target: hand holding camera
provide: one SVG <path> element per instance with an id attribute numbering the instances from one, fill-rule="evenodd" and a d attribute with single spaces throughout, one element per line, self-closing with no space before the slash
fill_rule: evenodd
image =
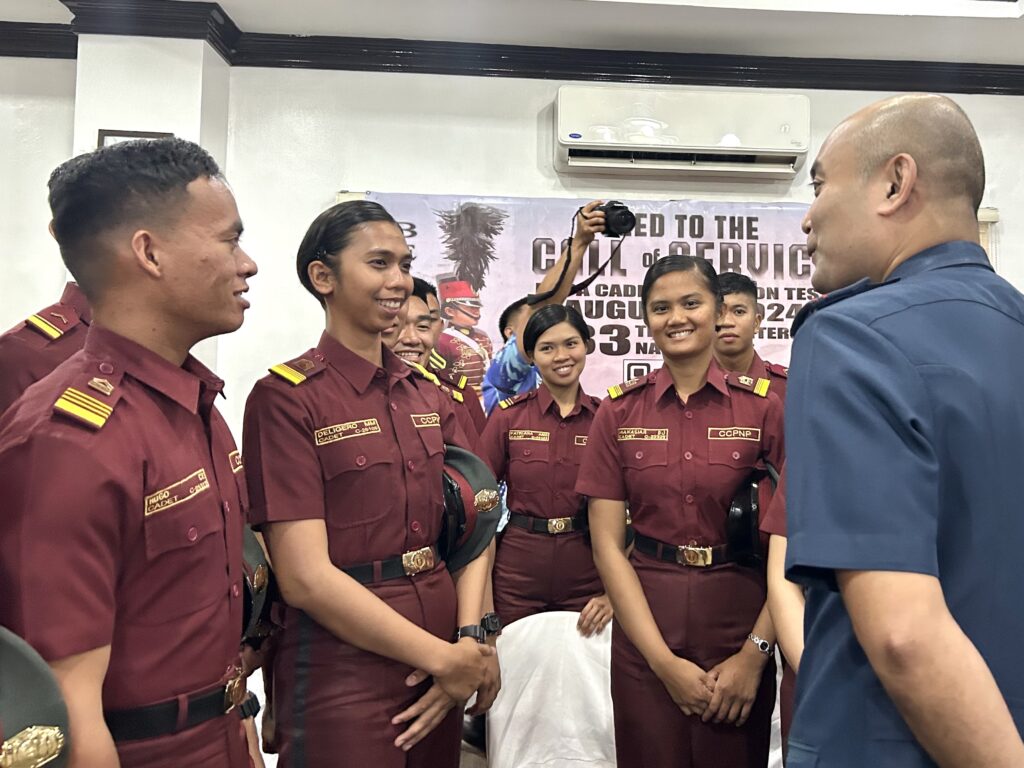
<path id="1" fill-rule="evenodd" d="M 577 215 L 575 234 L 573 238 L 574 244 L 583 249 L 590 244 L 598 233 L 602 233 L 609 237 L 622 237 L 635 229 L 636 221 L 635 215 L 625 205 L 618 201 L 611 200 L 605 203 L 599 199 L 588 203 L 580 209 Z"/>

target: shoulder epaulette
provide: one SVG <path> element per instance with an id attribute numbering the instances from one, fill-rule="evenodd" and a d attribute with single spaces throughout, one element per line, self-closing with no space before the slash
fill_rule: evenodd
<path id="1" fill-rule="evenodd" d="M 417 363 L 408 363 L 413 372 L 421 378 L 433 384 L 449 396 L 455 401 L 460 403 L 464 402 L 464 398 L 461 392 L 454 390 L 442 383 L 438 376 L 421 365 Z"/>
<path id="2" fill-rule="evenodd" d="M 499 407 L 504 410 L 530 399 L 536 395 L 536 390 L 531 390 L 531 391 L 518 394 L 498 402 Z"/>
<path id="3" fill-rule="evenodd" d="M 121 396 L 120 384 L 122 373 L 106 374 L 101 371 L 99 375 L 90 377 L 88 372 L 84 373 L 80 382 L 66 388 L 60 395 L 52 407 L 54 411 L 86 425 L 95 430 L 101 429 L 107 422 Z"/>
<path id="4" fill-rule="evenodd" d="M 301 384 L 311 377 L 326 369 L 326 363 L 321 360 L 317 360 L 311 353 L 307 354 L 298 358 L 270 367 L 269 371 L 295 386 Z"/>
<path id="5" fill-rule="evenodd" d="M 872 290 L 897 282 L 901 279 L 897 277 L 883 282 L 872 282 L 869 278 L 865 278 L 849 286 L 822 296 L 804 305 L 794 320 L 791 330 L 791 338 L 795 335 L 802 326 L 811 316 L 819 311 L 844 300 Z"/>
<path id="6" fill-rule="evenodd" d="M 767 397 L 770 387 L 770 379 L 764 378 L 759 378 L 755 379 L 744 374 L 739 375 L 733 374 L 727 374 L 725 377 L 726 382 L 729 386 L 751 392 L 761 397 Z"/>
<path id="7" fill-rule="evenodd" d="M 25 324 L 50 339 L 54 341 L 82 322 L 76 311 L 69 306 L 58 303 L 46 308 L 26 318 Z"/>
<path id="8" fill-rule="evenodd" d="M 767 370 L 772 374 L 784 378 L 788 378 L 788 367 L 783 366 L 775 363 L 767 362 L 766 365 Z"/>
<path id="9" fill-rule="evenodd" d="M 655 380 L 656 372 L 652 374 L 635 378 L 611 387 L 607 390 L 609 397 L 613 400 L 617 399 L 628 393 L 642 388 Z"/>
<path id="10" fill-rule="evenodd" d="M 433 368 L 437 370 L 442 370 L 447 368 L 447 360 L 434 348 L 432 348 L 429 357 L 428 364 Z"/>

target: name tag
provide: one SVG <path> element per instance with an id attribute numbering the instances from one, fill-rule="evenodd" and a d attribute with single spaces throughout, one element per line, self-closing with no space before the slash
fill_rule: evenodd
<path id="1" fill-rule="evenodd" d="M 761 428 L 743 427 L 715 428 L 708 427 L 708 439 L 715 440 L 745 440 L 749 441 L 760 442 L 761 438 Z"/>
<path id="2" fill-rule="evenodd" d="M 210 485 L 206 471 L 201 468 L 183 479 L 144 498 L 144 515 L 148 516 L 165 510 L 190 499 L 208 490 Z"/>
<path id="3" fill-rule="evenodd" d="M 588 436 L 584 435 L 579 435 L 574 437 L 574 445 L 579 446 L 586 446 L 587 444 Z"/>
<path id="4" fill-rule="evenodd" d="M 332 425 L 319 429 L 314 432 L 315 445 L 320 446 L 355 437 L 382 432 L 376 418 L 371 418 Z"/>
<path id="5" fill-rule="evenodd" d="M 550 438 L 550 433 L 546 431 L 515 429 L 517 430 L 510 430 L 507 438 L 511 441 L 528 441 L 549 442 Z"/>
<path id="6" fill-rule="evenodd" d="M 416 428 L 425 428 L 440 427 L 441 423 L 440 418 L 438 413 L 431 413 L 427 414 L 412 414 L 411 417 L 413 423 Z"/>
<path id="7" fill-rule="evenodd" d="M 667 441 L 669 432 L 667 428 L 654 429 L 650 428 L 634 427 L 626 427 L 617 429 L 617 441 Z"/>
<path id="8" fill-rule="evenodd" d="M 233 473 L 237 473 L 243 469 L 243 465 L 241 457 L 240 451 L 236 450 L 229 453 L 228 457 L 230 466 Z"/>

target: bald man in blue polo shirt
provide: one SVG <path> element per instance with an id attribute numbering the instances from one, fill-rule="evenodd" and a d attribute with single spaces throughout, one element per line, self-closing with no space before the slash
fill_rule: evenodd
<path id="1" fill-rule="evenodd" d="M 789 467 L 787 576 L 807 587 L 805 638 L 787 768 L 915 768 L 929 766 L 1004 768 L 1024 766 L 1024 564 L 1024 296 L 995 274 L 978 242 L 977 212 L 985 185 L 981 146 L 966 114 L 949 98 L 913 93 L 879 102 L 848 118 L 827 138 L 811 171 L 816 198 L 803 223 L 815 268 L 813 286 L 828 296 L 797 318 L 787 408 Z"/>

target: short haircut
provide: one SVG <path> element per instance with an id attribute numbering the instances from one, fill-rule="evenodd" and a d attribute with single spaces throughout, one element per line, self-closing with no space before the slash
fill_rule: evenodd
<path id="1" fill-rule="evenodd" d="M 93 300 L 101 291 L 106 267 L 105 250 L 97 243 L 98 237 L 115 228 L 128 225 L 142 227 L 160 225 L 174 220 L 187 198 L 187 186 L 198 178 L 220 178 L 220 169 L 211 155 L 195 143 L 177 137 L 117 143 L 68 160 L 53 171 L 48 182 L 53 234 L 59 246 L 64 263 L 89 298 Z"/>
<path id="2" fill-rule="evenodd" d="M 413 277 L 413 288 L 412 295 L 420 299 L 429 306 L 428 297 L 432 294 L 437 300 L 438 296 L 437 289 L 434 285 L 423 279 L 418 277 Z"/>
<path id="3" fill-rule="evenodd" d="M 743 294 L 751 297 L 756 304 L 758 299 L 756 282 L 747 276 L 736 272 L 723 272 L 718 277 L 720 294 L 723 298 L 731 294 Z"/>
<path id="4" fill-rule="evenodd" d="M 499 334 L 503 340 L 507 340 L 508 337 L 505 332 L 506 327 L 510 324 L 512 317 L 527 305 L 527 297 L 522 297 L 505 308 L 501 314 L 499 320 Z"/>
<path id="5" fill-rule="evenodd" d="M 361 225 L 370 222 L 388 222 L 397 225 L 393 217 L 378 203 L 365 200 L 354 200 L 337 204 L 320 213 L 309 227 L 298 249 L 296 261 L 297 274 L 302 285 L 325 307 L 326 300 L 313 286 L 308 273 L 308 267 L 314 261 L 320 260 L 338 275 L 338 254 L 347 247 L 351 240 L 353 231 Z"/>
<path id="6" fill-rule="evenodd" d="M 647 307 L 649 295 L 658 279 L 673 272 L 680 271 L 686 272 L 695 271 L 700 274 L 709 292 L 715 297 L 716 302 L 720 307 L 722 300 L 722 295 L 719 282 L 719 277 L 713 265 L 707 260 L 701 257 L 678 255 L 669 255 L 661 258 L 654 262 L 645 275 L 641 290 L 641 296 L 643 315 L 646 323 L 647 315 Z"/>
<path id="7" fill-rule="evenodd" d="M 523 348 L 527 354 L 532 356 L 540 337 L 551 328 L 563 322 L 568 322 L 578 331 L 585 344 L 591 339 L 590 331 L 583 317 L 576 309 L 559 304 L 550 304 L 544 306 L 533 313 L 526 325 L 523 332 Z"/>

